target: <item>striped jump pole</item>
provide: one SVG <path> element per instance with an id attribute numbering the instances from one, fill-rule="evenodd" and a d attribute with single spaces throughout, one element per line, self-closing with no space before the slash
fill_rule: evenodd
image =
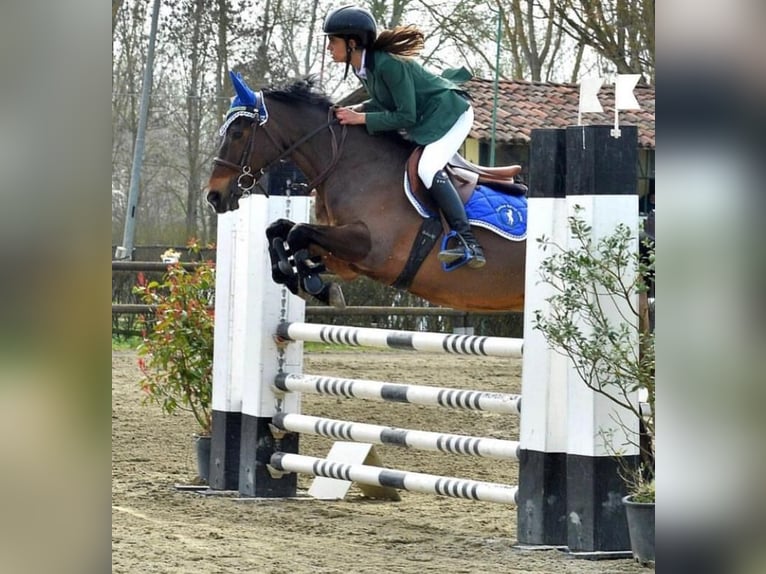
<path id="1" fill-rule="evenodd" d="M 317 435 L 347 441 L 388 445 L 441 452 L 449 454 L 467 455 L 503 459 L 518 460 L 519 442 L 507 440 L 395 428 L 363 423 L 350 422 L 291 413 L 276 413 L 273 418 L 273 424 L 283 430 L 300 433 Z"/>
<path id="2" fill-rule="evenodd" d="M 279 323 L 276 334 L 280 339 L 291 341 L 305 341 L 354 346 L 383 348 L 434 353 L 521 358 L 522 354 L 523 339 L 452 334 L 443 334 L 424 332 L 387 330 L 383 329 L 325 325 L 294 322 Z"/>
<path id="3" fill-rule="evenodd" d="M 279 390 L 285 392 L 301 392 L 324 395 L 366 399 L 403 403 L 438 406 L 450 408 L 481 411 L 515 415 L 520 413 L 521 403 L 521 395 L 488 392 L 375 381 L 303 374 L 279 373 L 275 379 L 274 386 Z"/>
<path id="4" fill-rule="evenodd" d="M 515 504 L 518 487 L 514 486 L 396 470 L 364 465 L 354 465 L 301 455 L 279 452 L 272 455 L 270 462 L 272 467 L 279 471 L 306 474 L 369 485 L 388 487 L 403 490 L 472 500 L 505 504 Z"/>

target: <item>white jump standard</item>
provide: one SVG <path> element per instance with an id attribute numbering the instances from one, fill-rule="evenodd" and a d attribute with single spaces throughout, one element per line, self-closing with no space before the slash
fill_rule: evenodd
<path id="1" fill-rule="evenodd" d="M 391 487 L 397 489 L 473 500 L 506 504 L 516 504 L 518 487 L 507 485 L 388 469 L 364 465 L 354 465 L 301 455 L 284 453 L 274 453 L 271 458 L 271 466 L 278 471 L 299 473 L 378 486 Z"/>
<path id="2" fill-rule="evenodd" d="M 356 398 L 424 405 L 516 415 L 520 413 L 521 403 L 521 395 L 457 389 L 357 379 L 351 379 L 319 375 L 279 373 L 276 378 L 274 385 L 281 392 L 299 392 L 350 398 Z"/>
<path id="3" fill-rule="evenodd" d="M 404 429 L 344 421 L 290 413 L 276 413 L 273 418 L 273 424 L 280 429 L 300 433 L 318 435 L 339 440 L 405 447 L 424 450 L 439 451 L 449 454 L 468 455 L 504 459 L 518 460 L 519 443 L 516 441 Z"/>
<path id="4" fill-rule="evenodd" d="M 523 339 L 434 333 L 411 331 L 398 331 L 381 329 L 324 325 L 293 322 L 279 324 L 276 335 L 285 340 L 318 342 L 354 346 L 384 348 L 434 353 L 522 358 Z"/>

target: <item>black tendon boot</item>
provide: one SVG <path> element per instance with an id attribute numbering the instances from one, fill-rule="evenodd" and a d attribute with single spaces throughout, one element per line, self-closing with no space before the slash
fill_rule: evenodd
<path id="1" fill-rule="evenodd" d="M 483 251 L 475 237 L 468 222 L 464 206 L 456 190 L 444 170 L 440 170 L 435 175 L 432 186 L 429 191 L 440 209 L 443 213 L 450 228 L 456 232 L 461 244 L 454 248 L 442 250 L 438 255 L 439 262 L 448 263 L 453 262 L 462 258 L 465 254 L 466 249 L 471 257 L 468 262 L 468 267 L 477 268 L 484 266 L 486 261 Z"/>

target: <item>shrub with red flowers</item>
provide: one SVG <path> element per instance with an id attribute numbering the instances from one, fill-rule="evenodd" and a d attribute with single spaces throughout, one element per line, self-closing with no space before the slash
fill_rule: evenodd
<path id="1" fill-rule="evenodd" d="M 139 383 L 145 394 L 144 403 L 156 403 L 169 415 L 179 410 L 190 411 L 200 426 L 199 435 L 209 435 L 211 431 L 211 418 L 214 324 L 213 301 L 215 282 L 215 267 L 213 261 L 205 261 L 189 272 L 181 263 L 170 263 L 161 283 L 153 280 L 134 289 L 144 303 L 155 305 L 156 310 L 153 316 L 143 318 L 142 333 L 143 342 L 138 346 L 139 364 L 143 376 Z M 189 242 L 190 253 L 198 253 L 200 248 L 196 242 Z"/>

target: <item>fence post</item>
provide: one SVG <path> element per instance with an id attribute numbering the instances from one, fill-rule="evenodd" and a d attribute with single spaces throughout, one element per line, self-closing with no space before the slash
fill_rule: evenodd
<path id="1" fill-rule="evenodd" d="M 295 495 L 296 479 L 294 474 L 275 480 L 266 469 L 275 440 L 269 427 L 273 414 L 278 411 L 300 413 L 300 393 L 294 393 L 282 399 L 272 392 L 272 383 L 279 369 L 302 370 L 302 343 L 293 343 L 283 350 L 279 350 L 274 336 L 279 322 L 304 320 L 305 302 L 271 280 L 271 267 L 265 236 L 266 226 L 276 219 L 287 218 L 299 222 L 309 221 L 309 197 L 252 196 L 240 202 L 240 210 L 219 218 L 216 288 L 216 308 L 213 397 L 213 439 L 211 445 L 211 469 L 210 486 L 215 489 L 237 490 L 245 496 L 268 497 L 286 497 Z M 297 435 L 283 439 L 279 451 L 298 452 Z"/>
<path id="2" fill-rule="evenodd" d="M 232 364 L 235 359 L 233 352 L 233 331 L 231 325 L 234 315 L 233 277 L 235 266 L 237 229 L 242 227 L 245 211 L 241 210 L 218 216 L 216 251 L 216 282 L 213 373 L 211 453 L 209 487 L 219 490 L 235 490 L 238 484 L 241 423 L 242 389 L 236 386 L 231 374 Z"/>
<path id="3" fill-rule="evenodd" d="M 589 389 L 570 364 L 567 375 L 568 418 L 567 439 L 567 544 L 571 552 L 587 554 L 630 550 L 625 511 L 621 498 L 627 492 L 624 482 L 619 476 L 619 461 L 611 454 L 622 448 L 627 458 L 639 459 L 636 445 L 624 445 L 624 430 L 616 427 L 617 407 L 605 397 Z M 638 238 L 637 159 L 638 147 L 638 131 L 636 126 L 621 126 L 621 137 L 615 138 L 610 134 L 612 126 L 567 127 L 566 142 L 567 167 L 566 188 L 568 214 L 574 216 L 575 206 L 581 207 L 578 217 L 592 225 L 593 240 L 613 233 L 619 223 L 629 226 L 633 237 Z M 631 314 L 621 313 L 615 304 L 605 302 L 605 308 L 610 309 L 616 322 Z M 614 429 L 611 449 L 605 443 L 604 430 Z M 635 326 L 635 346 L 638 353 L 638 325 Z M 587 333 L 589 327 L 582 323 L 581 328 Z M 638 431 L 637 419 L 634 431 Z M 636 272 L 629 268 L 626 273 Z"/>
<path id="4" fill-rule="evenodd" d="M 536 241 L 542 236 L 566 242 L 566 208 L 565 187 L 566 165 L 566 131 L 562 129 L 534 129 L 531 135 L 525 290 L 524 336 L 524 353 L 522 371 L 522 412 L 520 428 L 521 450 L 519 460 L 519 500 L 517 510 L 517 537 L 520 544 L 566 546 L 567 499 L 566 494 L 566 363 L 564 358 L 551 350 L 540 332 L 533 329 L 534 311 L 546 307 L 545 299 L 552 293 L 550 289 L 540 283 L 537 271 L 544 255 Z"/>

